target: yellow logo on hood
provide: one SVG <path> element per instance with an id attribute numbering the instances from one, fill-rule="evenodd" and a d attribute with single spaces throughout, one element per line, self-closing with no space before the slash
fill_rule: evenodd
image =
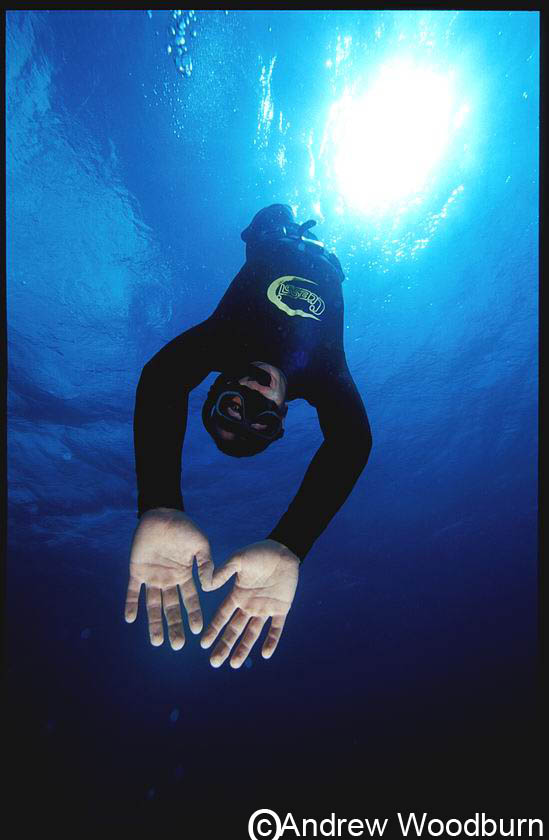
<path id="1" fill-rule="evenodd" d="M 312 318 L 316 320 L 321 320 L 318 316 L 322 314 L 325 309 L 325 304 L 321 297 L 310 289 L 305 288 L 295 285 L 296 282 L 317 285 L 314 281 L 299 277 L 286 275 L 275 279 L 270 285 L 267 292 L 268 299 L 278 308 L 290 316 L 296 315 L 307 318 Z M 293 309 L 281 299 L 284 297 L 305 301 L 308 305 L 309 311 L 307 312 L 300 309 Z"/>

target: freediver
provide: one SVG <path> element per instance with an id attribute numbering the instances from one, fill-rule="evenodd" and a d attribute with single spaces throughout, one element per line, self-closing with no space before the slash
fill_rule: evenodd
<path id="1" fill-rule="evenodd" d="M 225 628 L 210 657 L 212 666 L 220 666 L 232 652 L 230 664 L 237 668 L 245 661 L 269 617 L 271 621 L 261 655 L 269 659 L 278 644 L 297 587 L 300 563 L 349 495 L 368 460 L 372 438 L 365 408 L 349 371 L 343 345 L 343 271 L 337 258 L 311 233 L 315 220 L 298 225 L 289 205 L 274 204 L 259 211 L 240 236 L 246 244 L 246 260 L 210 317 L 172 340 L 144 366 L 137 389 L 134 418 L 134 435 L 139 521 L 132 543 L 125 615 L 127 622 L 136 620 L 140 588 L 145 583 L 150 642 L 155 646 L 164 643 L 163 613 L 172 649 L 179 650 L 185 641 L 178 587 L 193 634 L 201 631 L 204 623 L 192 573 L 195 558 L 203 591 L 216 590 L 236 573 L 235 583 L 202 636 L 201 647 L 209 648 Z M 184 510 L 181 488 L 181 455 L 186 426 L 189 394 L 211 371 L 222 371 L 210 388 L 202 410 L 202 421 L 220 451 L 232 457 L 255 456 L 283 437 L 287 403 L 302 397 L 316 408 L 324 440 L 311 461 L 295 498 L 268 536 L 233 553 L 224 566 L 214 571 L 208 538 Z"/>

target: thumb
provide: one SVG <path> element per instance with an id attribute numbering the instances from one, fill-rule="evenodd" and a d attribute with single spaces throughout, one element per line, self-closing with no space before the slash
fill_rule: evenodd
<path id="1" fill-rule="evenodd" d="M 214 570 L 214 566 L 209 549 L 205 549 L 196 553 L 195 557 L 197 562 L 199 579 L 203 590 L 209 592 L 212 588 L 212 577 Z"/>
<path id="2" fill-rule="evenodd" d="M 215 590 L 219 588 L 228 581 L 231 576 L 239 571 L 240 571 L 240 559 L 232 557 L 225 565 L 214 572 L 211 583 L 211 588 Z"/>

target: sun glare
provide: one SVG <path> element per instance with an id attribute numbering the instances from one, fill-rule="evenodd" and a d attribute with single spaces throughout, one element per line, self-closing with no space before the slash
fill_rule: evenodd
<path id="1" fill-rule="evenodd" d="M 433 170 L 444 156 L 452 128 L 462 123 L 468 111 L 467 106 L 455 107 L 452 77 L 403 58 L 384 64 L 366 92 L 356 97 L 347 89 L 341 99 L 332 105 L 325 137 L 333 153 L 331 167 L 341 195 L 348 206 L 362 213 L 379 213 L 421 192 Z"/>

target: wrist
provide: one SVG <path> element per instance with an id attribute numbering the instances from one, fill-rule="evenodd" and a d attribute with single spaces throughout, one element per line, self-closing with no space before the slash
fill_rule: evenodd
<path id="1" fill-rule="evenodd" d="M 290 559 L 294 561 L 299 565 L 301 564 L 301 558 L 297 555 L 285 544 L 279 541 L 272 538 L 268 536 L 267 541 L 275 544 L 279 549 L 285 558 Z"/>
<path id="2" fill-rule="evenodd" d="M 298 554 L 294 550 L 288 543 L 283 542 L 276 538 L 272 536 L 265 537 L 267 540 L 275 543 L 283 548 L 287 551 L 301 564 L 304 559 Z"/>
<path id="3" fill-rule="evenodd" d="M 173 520 L 185 515 L 181 509 L 164 507 L 156 507 L 154 508 L 150 508 L 142 513 L 140 517 L 141 522 L 145 518 L 149 519 L 154 518 L 168 520 Z"/>
<path id="4" fill-rule="evenodd" d="M 150 511 L 163 510 L 172 510 L 184 512 L 184 504 L 181 494 L 172 492 L 166 493 L 152 492 L 147 495 L 138 491 L 137 508 L 137 517 L 140 518 Z"/>

